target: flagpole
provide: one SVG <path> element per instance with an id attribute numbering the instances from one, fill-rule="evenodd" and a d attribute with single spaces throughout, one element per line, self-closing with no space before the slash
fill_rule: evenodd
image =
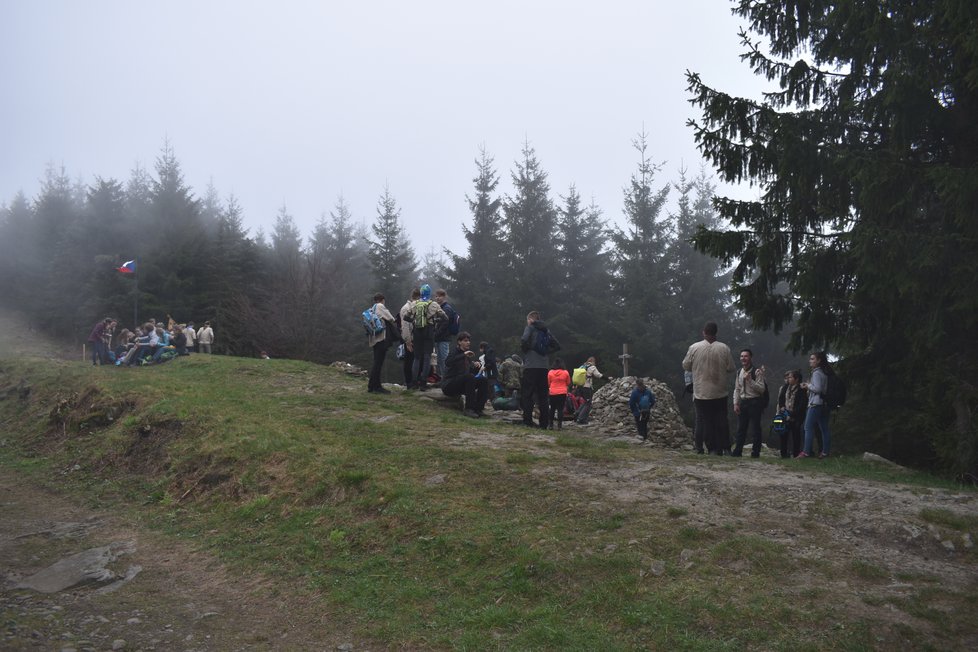
<path id="1" fill-rule="evenodd" d="M 135 259 L 134 290 L 134 320 L 133 322 L 134 328 L 138 329 L 139 324 L 138 317 L 138 278 L 139 270 L 138 255 Z"/>

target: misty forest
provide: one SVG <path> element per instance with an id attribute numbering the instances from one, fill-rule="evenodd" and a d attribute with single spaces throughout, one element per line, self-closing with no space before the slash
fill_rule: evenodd
<path id="1" fill-rule="evenodd" d="M 527 311 L 539 310 L 562 344 L 561 357 L 574 366 L 593 354 L 604 372 L 620 376 L 622 345 L 628 345 L 630 372 L 657 377 L 682 394 L 681 360 L 706 321 L 715 321 L 733 351 L 749 346 L 776 384 L 786 369 L 807 369 L 806 353 L 826 349 L 849 386 L 849 399 L 834 417 L 834 439 L 843 453 L 868 451 L 974 482 L 978 473 L 976 320 L 978 316 L 978 219 L 977 33 L 952 12 L 906 4 L 900 18 L 872 23 L 878 7 L 836 13 L 840 24 L 817 27 L 774 12 L 749 16 L 769 45 L 764 51 L 743 34 L 747 63 L 778 87 L 758 101 L 710 87 L 694 71 L 687 74 L 689 97 L 700 116 L 688 126 L 710 169 L 669 169 L 656 162 L 647 133 L 636 135 L 634 172 L 623 180 L 624 213 L 611 219 L 574 187 L 551 188 L 545 164 L 529 142 L 506 170 L 485 150 L 474 152 L 471 187 L 445 189 L 468 201 L 469 212 L 435 229 L 463 229 L 468 250 L 419 252 L 410 244 L 416 235 L 404 231 L 397 197 L 381 187 L 375 207 L 350 207 L 340 196 L 311 232 L 303 235 L 286 207 L 268 218 L 269 231 L 248 232 L 236 198 L 185 184 L 176 152 L 164 142 L 152 170 L 137 166 L 127 179 L 74 180 L 63 167 L 50 166 L 36 195 L 5 198 L 0 215 L 0 302 L 25 313 L 34 328 L 81 345 L 95 321 L 110 315 L 131 328 L 135 303 L 139 317 L 213 323 L 218 353 L 366 364 L 370 357 L 358 316 L 380 291 L 396 311 L 420 282 L 445 288 L 475 341 L 488 340 L 499 355 L 516 352 Z M 749 202 L 715 196 L 717 181 L 752 184 L 759 198 Z M 137 278 L 114 271 L 122 261 L 138 260 Z M 788 61 L 806 43 L 811 60 Z M 398 381 L 398 364 L 386 365 L 386 381 Z M 865 39 L 868 19 L 875 39 Z"/>

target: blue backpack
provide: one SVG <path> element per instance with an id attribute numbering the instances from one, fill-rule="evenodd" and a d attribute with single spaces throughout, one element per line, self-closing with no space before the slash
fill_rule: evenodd
<path id="1" fill-rule="evenodd" d="M 639 398 L 638 405 L 640 412 L 644 412 L 651 411 L 655 404 L 655 398 L 651 391 L 647 389 Z"/>
<path id="2" fill-rule="evenodd" d="M 376 336 L 385 330 L 385 325 L 383 321 L 376 312 L 373 306 L 362 312 L 362 321 L 365 332 L 368 337 Z"/>

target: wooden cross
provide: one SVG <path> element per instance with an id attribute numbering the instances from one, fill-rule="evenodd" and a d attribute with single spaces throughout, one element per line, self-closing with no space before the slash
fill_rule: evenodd
<path id="1" fill-rule="evenodd" d="M 628 347 L 627 343 L 622 345 L 622 353 L 619 357 L 622 362 L 623 373 L 623 377 L 629 376 L 628 364 L 628 360 L 632 357 L 628 352 Z"/>

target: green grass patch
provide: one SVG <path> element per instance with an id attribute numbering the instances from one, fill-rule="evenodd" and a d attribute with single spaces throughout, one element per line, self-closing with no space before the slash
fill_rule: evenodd
<path id="1" fill-rule="evenodd" d="M 959 514 L 947 509 L 939 508 L 925 508 L 920 511 L 919 515 L 924 521 L 953 529 L 959 531 L 966 531 L 978 529 L 978 517 L 971 515 L 967 515 Z"/>
<path id="2" fill-rule="evenodd" d="M 136 369 L 94 369 L 81 363 L 0 361 L 0 384 L 31 383 L 30 398 L 0 400 L 0 422 L 5 430 L 0 463 L 84 496 L 93 504 L 127 510 L 169 536 L 192 538 L 244 573 L 259 573 L 322 597 L 332 622 L 394 649 L 630 650 L 873 649 L 872 631 L 888 624 L 831 613 L 828 589 L 816 587 L 784 594 L 792 550 L 738 524 L 689 524 L 687 507 L 624 502 L 564 479 L 569 468 L 612 469 L 659 452 L 562 431 L 532 454 L 525 438 L 508 425 L 464 419 L 455 412 L 402 393 L 381 397 L 365 393 L 362 382 L 329 368 L 286 360 L 258 361 L 194 355 L 166 365 Z M 922 590 L 914 608 L 930 623 L 940 624 L 941 599 Z M 460 446 L 461 431 L 512 439 L 513 446 Z M 878 568 L 853 562 L 852 581 L 875 586 L 882 578 Z M 820 580 L 829 572 L 811 563 L 807 570 Z M 848 471 L 844 462 L 822 468 L 841 475 Z M 81 469 L 64 477 L 59 471 L 77 464 Z M 843 622 L 844 629 L 825 628 L 830 622 Z M 121 411 L 104 419 L 112 405 Z M 956 623 L 961 632 L 976 626 Z"/>

